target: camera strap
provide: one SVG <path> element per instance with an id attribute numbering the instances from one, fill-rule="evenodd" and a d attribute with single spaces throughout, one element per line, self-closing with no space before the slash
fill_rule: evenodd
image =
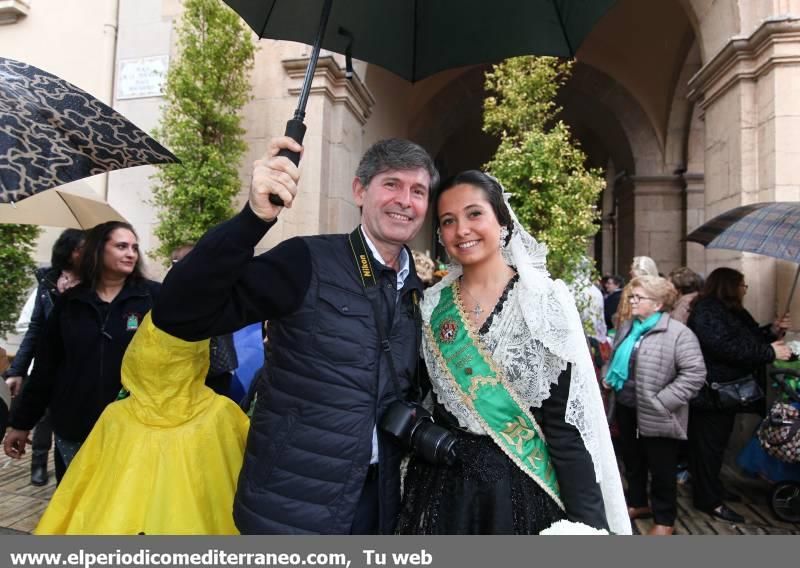
<path id="1" fill-rule="evenodd" d="M 373 297 L 367 292 L 369 288 L 374 288 L 378 283 L 361 229 L 359 225 L 348 237 L 353 256 L 364 290 L 364 294 L 369 301 L 376 321 L 377 331 L 379 342 L 379 347 L 387 359 L 390 371 L 390 375 L 395 393 L 399 399 L 403 399 L 402 391 L 396 370 L 389 340 L 385 337 L 383 320 L 381 314 L 377 296 Z M 414 311 L 418 311 L 416 296 L 417 291 L 413 290 Z"/>

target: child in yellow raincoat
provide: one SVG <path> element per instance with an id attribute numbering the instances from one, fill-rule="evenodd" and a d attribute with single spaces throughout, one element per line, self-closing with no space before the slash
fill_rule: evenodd
<path id="1" fill-rule="evenodd" d="M 249 425 L 247 417 L 230 399 L 217 395 L 204 384 L 209 362 L 209 341 L 187 342 L 173 337 L 155 327 L 148 313 L 127 350 L 122 363 L 122 383 L 131 396 L 107 407 L 65 475 L 35 531 L 41 534 L 238 534 L 232 518 L 232 505 Z"/>

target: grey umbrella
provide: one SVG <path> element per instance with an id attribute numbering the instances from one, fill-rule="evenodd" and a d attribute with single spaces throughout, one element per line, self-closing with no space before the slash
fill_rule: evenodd
<path id="1" fill-rule="evenodd" d="M 138 165 L 180 162 L 174 155 L 112 108 L 63 79 L 28 64 L 0 57 L 0 203 L 13 203 L 45 190 L 97 174 Z"/>
<path id="2" fill-rule="evenodd" d="M 473 64 L 495 62 L 513 56 L 528 54 L 572 57 L 594 26 L 616 0 L 437 0 L 225 0 L 260 37 L 297 41 L 314 46 L 294 117 L 287 124 L 286 134 L 299 142 L 303 141 L 305 109 L 320 47 L 346 54 L 348 71 L 351 72 L 351 59 L 355 58 L 381 66 L 412 82 L 446 69 Z M 282 154 L 299 163 L 299 155 L 286 151 Z M 280 199 L 272 194 L 269 199 L 280 206 Z"/>
<path id="3" fill-rule="evenodd" d="M 798 263 L 798 267 L 787 304 L 785 312 L 789 310 L 800 274 L 800 202 L 766 202 L 742 206 L 729 210 L 705 223 L 687 236 L 685 240 L 702 244 L 707 248 L 735 250 L 759 254 Z"/>

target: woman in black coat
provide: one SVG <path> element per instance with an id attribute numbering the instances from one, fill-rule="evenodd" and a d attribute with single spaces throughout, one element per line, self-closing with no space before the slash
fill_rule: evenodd
<path id="1" fill-rule="evenodd" d="M 792 355 L 790 349 L 779 339 L 789 326 L 788 315 L 770 325 L 760 327 L 741 303 L 748 287 L 741 272 L 725 267 L 715 270 L 710 274 L 691 311 L 688 324 L 699 340 L 707 369 L 706 384 L 699 397 L 704 403 L 692 407 L 690 411 L 689 433 L 690 467 L 695 507 L 715 517 L 731 522 L 743 522 L 744 518 L 724 504 L 725 491 L 719 478 L 724 452 L 734 425 L 736 411 L 722 409 L 715 405 L 709 384 L 730 382 L 761 371 L 768 364 L 777 359 L 786 360 Z"/>
<path id="2" fill-rule="evenodd" d="M 35 272 L 38 283 L 34 305 L 29 324 L 12 364 L 4 374 L 12 397 L 16 397 L 20 392 L 34 357 L 38 341 L 42 337 L 46 322 L 59 296 L 79 283 L 78 273 L 80 258 L 85 239 L 85 231 L 79 229 L 69 228 L 61 233 L 52 248 L 51 266 L 39 269 Z M 37 424 L 33 432 L 31 470 L 31 485 L 44 486 L 48 480 L 47 466 L 49 450 L 52 444 L 53 433 L 48 415 L 46 413 Z M 58 478 L 63 475 L 65 468 L 57 450 L 54 461 Z"/>
<path id="3" fill-rule="evenodd" d="M 120 371 L 122 358 L 126 348 L 147 311 L 151 308 L 160 285 L 143 277 L 137 236 L 129 224 L 115 221 L 102 224 L 88 231 L 80 268 L 80 284 L 63 294 L 54 307 L 47 321 L 42 339 L 38 344 L 33 371 L 12 410 L 9 430 L 4 443 L 4 450 L 9 457 L 17 459 L 23 455 L 30 430 L 48 408 L 58 450 L 67 467 L 96 422 L 106 405 L 115 400 L 121 387 Z"/>

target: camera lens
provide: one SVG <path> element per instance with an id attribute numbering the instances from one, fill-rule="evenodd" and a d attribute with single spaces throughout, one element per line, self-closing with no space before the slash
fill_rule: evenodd
<path id="1" fill-rule="evenodd" d="M 415 452 L 421 457 L 430 463 L 451 465 L 455 459 L 456 455 L 455 451 L 456 437 L 448 430 L 432 422 L 425 421 L 418 424 L 412 435 L 411 444 Z"/>

